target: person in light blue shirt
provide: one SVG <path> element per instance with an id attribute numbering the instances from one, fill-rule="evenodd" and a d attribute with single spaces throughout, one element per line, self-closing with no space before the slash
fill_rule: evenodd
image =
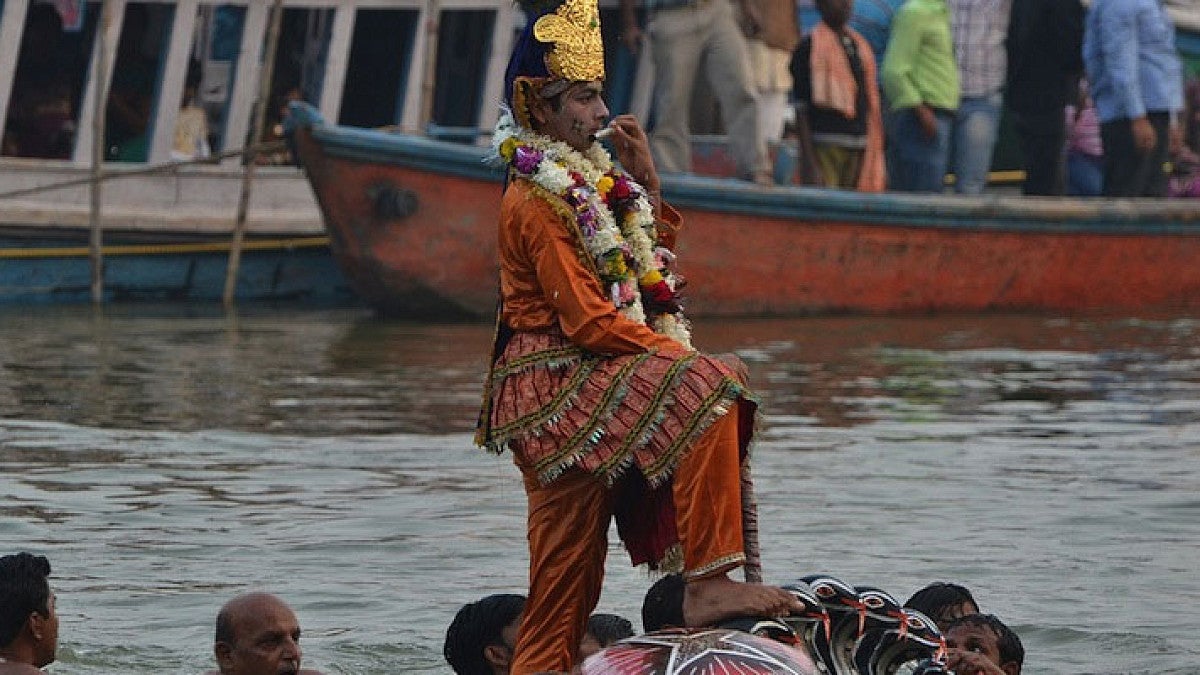
<path id="1" fill-rule="evenodd" d="M 1183 107 L 1182 72 L 1174 41 L 1174 27 L 1160 0 L 1095 0 L 1086 17 L 1083 51 L 1086 72 L 1100 123 L 1105 159 L 1104 195 L 1117 197 L 1162 196 L 1166 195 L 1167 177 L 1163 168 L 1170 148 L 1179 144 L 1180 130 L 1177 118 Z"/>

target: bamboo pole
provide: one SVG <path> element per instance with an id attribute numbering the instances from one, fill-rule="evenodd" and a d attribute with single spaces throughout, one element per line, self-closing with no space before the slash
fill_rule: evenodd
<path id="1" fill-rule="evenodd" d="M 283 13 L 283 0 L 274 0 L 267 38 L 266 50 L 260 75 L 258 96 L 255 105 L 251 133 L 251 139 L 245 159 L 245 164 L 241 191 L 232 238 L 223 295 L 223 303 L 227 308 L 233 305 L 244 238 L 250 197 L 258 152 L 262 136 L 270 94 L 270 88 L 281 29 Z"/>
<path id="2" fill-rule="evenodd" d="M 99 30 L 99 45 L 93 72 L 95 80 L 95 91 L 93 117 L 92 160 L 90 190 L 90 221 L 89 256 L 91 271 L 91 297 L 93 304 L 103 303 L 104 290 L 102 208 L 102 190 L 107 98 L 108 89 L 105 76 L 105 68 L 111 48 L 109 41 L 114 2 L 104 0 Z"/>
<path id="3" fill-rule="evenodd" d="M 421 88 L 421 114 L 418 122 L 421 134 L 427 133 L 429 124 L 432 120 L 433 113 L 438 47 L 440 28 L 440 4 L 438 0 L 427 0 L 425 29 L 427 33 L 426 42 L 424 70 Z"/>

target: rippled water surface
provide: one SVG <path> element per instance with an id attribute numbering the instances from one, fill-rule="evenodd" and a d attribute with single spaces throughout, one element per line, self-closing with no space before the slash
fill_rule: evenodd
<path id="1" fill-rule="evenodd" d="M 223 600 L 250 587 L 277 592 L 294 605 L 304 628 L 305 664 L 330 673 L 442 673 L 441 637 L 457 606 L 490 592 L 522 590 L 525 582 L 524 499 L 510 461 L 473 450 L 471 436 L 491 326 L 385 323 L 357 310 L 248 310 L 234 318 L 206 309 L 114 308 L 97 315 L 89 309 L 0 309 L 0 551 L 31 550 L 51 557 L 62 622 L 60 656 L 51 673 L 198 673 L 211 666 L 212 621 Z M 709 351 L 736 350 L 749 364 L 765 404 L 756 462 L 766 576 L 780 582 L 818 570 L 882 587 L 902 598 L 931 580 L 955 580 L 971 587 L 983 606 L 1017 628 L 1028 650 L 1025 673 L 1198 673 L 1200 665 L 1200 321 L 1191 317 L 992 317 L 822 318 L 699 324 L 698 344 Z M 601 608 L 636 619 L 647 580 L 613 543 Z"/>

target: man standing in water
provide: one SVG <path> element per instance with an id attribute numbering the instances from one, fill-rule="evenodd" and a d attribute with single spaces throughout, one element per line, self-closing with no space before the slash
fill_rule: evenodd
<path id="1" fill-rule="evenodd" d="M 236 596 L 223 606 L 217 616 L 213 651 L 220 670 L 207 675 L 321 675 L 317 670 L 300 669 L 302 653 L 299 643 L 301 631 L 295 614 L 280 598 L 267 593 L 253 592 Z"/>
<path id="2" fill-rule="evenodd" d="M 55 661 L 59 623 L 55 607 L 55 597 L 47 581 L 52 569 L 46 557 L 25 553 L 0 557 L 0 675 L 42 674 L 39 669 Z"/>
<path id="3" fill-rule="evenodd" d="M 682 614 L 687 625 L 705 625 L 733 615 L 782 615 L 800 606 L 780 588 L 731 580 L 727 573 L 750 562 L 747 578 L 756 579 L 755 521 L 745 456 L 756 405 L 746 387 L 746 367 L 734 356 L 713 357 L 694 351 L 682 311 L 671 249 L 682 218 L 660 198 L 660 184 L 645 134 L 633 116 L 619 116 L 606 127 L 608 111 L 602 99 L 603 53 L 596 0 L 567 0 L 564 4 L 526 8 L 531 15 L 509 63 L 506 79 L 509 110 L 499 121 L 492 140 L 498 155 L 508 166 L 510 180 L 502 202 L 498 242 L 501 308 L 476 442 L 498 453 L 509 449 L 522 472 L 527 496 L 530 587 L 511 670 L 515 674 L 569 671 L 576 663 L 586 623 L 600 596 L 610 520 L 615 516 L 619 533 L 634 563 L 683 572 L 687 581 Z M 596 137 L 610 134 L 622 168 L 616 168 Z"/>

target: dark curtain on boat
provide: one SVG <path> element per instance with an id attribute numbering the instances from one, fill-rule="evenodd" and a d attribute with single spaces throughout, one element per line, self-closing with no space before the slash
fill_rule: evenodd
<path id="1" fill-rule="evenodd" d="M 415 10 L 361 9 L 357 12 L 339 119 L 339 124 L 364 127 L 376 127 L 399 123 L 403 112 L 404 93 L 408 85 L 407 75 L 412 57 L 412 52 L 419 12 Z"/>
<path id="2" fill-rule="evenodd" d="M 479 113 L 492 43 L 492 36 L 496 13 L 492 10 L 443 11 L 440 21 L 432 120 L 439 127 L 465 127 L 472 130 L 478 125 Z M 469 138 L 455 139 L 474 142 L 473 132 Z"/>
<path id="3" fill-rule="evenodd" d="M 161 83 L 161 70 L 164 64 L 175 6 L 153 3 L 128 3 L 125 9 L 110 88 L 105 121 L 105 159 L 110 161 L 141 162 L 147 161 L 153 121 Z"/>
<path id="4" fill-rule="evenodd" d="M 94 2 L 70 6 L 74 11 L 65 16 L 51 4 L 31 2 L 26 14 L 3 135 L 2 155 L 49 159 L 69 159 L 73 152 L 84 87 L 88 72 L 100 3 Z"/>

